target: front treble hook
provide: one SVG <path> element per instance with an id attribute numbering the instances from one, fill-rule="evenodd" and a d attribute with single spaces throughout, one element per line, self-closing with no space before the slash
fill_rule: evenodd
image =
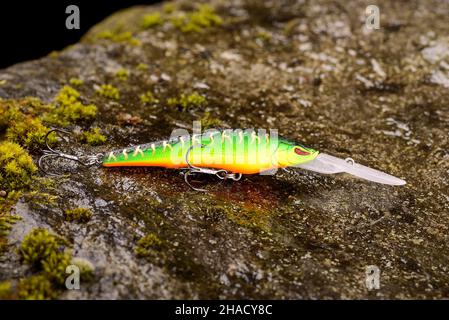
<path id="1" fill-rule="evenodd" d="M 221 169 L 204 168 L 196 166 L 191 163 L 189 159 L 189 155 L 191 151 L 195 146 L 191 145 L 187 151 L 185 156 L 185 160 L 188 166 L 188 170 L 184 172 L 184 179 L 187 185 L 196 191 L 207 192 L 208 190 L 201 188 L 194 187 L 190 182 L 189 177 L 198 174 L 205 174 L 214 175 L 218 178 L 223 181 L 227 179 L 231 179 L 232 180 L 237 181 L 241 179 L 242 175 L 241 173 L 229 173 L 227 170 Z M 200 148 L 205 147 L 206 146 L 200 143 Z"/>
<path id="2" fill-rule="evenodd" d="M 48 171 L 44 169 L 43 163 L 45 159 L 56 158 L 54 159 L 61 158 L 71 160 L 76 162 L 84 166 L 90 166 L 96 164 L 101 164 L 101 159 L 103 156 L 103 154 L 92 155 L 84 156 L 80 156 L 80 157 L 62 152 L 58 150 L 53 149 L 49 144 L 48 138 L 51 133 L 56 132 L 67 134 L 72 134 L 65 130 L 55 128 L 47 132 L 45 136 L 45 144 L 47 148 L 46 150 L 43 150 L 43 155 L 39 158 L 38 162 L 38 166 L 41 171 L 48 175 L 53 176 L 59 176 L 60 174 L 53 173 Z"/>

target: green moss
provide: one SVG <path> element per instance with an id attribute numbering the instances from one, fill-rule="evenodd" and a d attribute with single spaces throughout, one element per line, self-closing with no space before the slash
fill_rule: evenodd
<path id="1" fill-rule="evenodd" d="M 94 267 L 91 262 L 86 259 L 80 258 L 73 258 L 71 262 L 72 265 L 76 265 L 79 269 L 80 273 L 80 281 L 89 281 L 93 279 L 94 275 Z"/>
<path id="2" fill-rule="evenodd" d="M 13 223 L 14 223 L 21 218 L 10 214 L 12 208 L 17 202 L 22 195 L 22 190 L 30 187 L 32 181 L 32 177 L 35 170 L 34 164 L 31 162 L 25 162 L 25 168 L 19 166 L 24 164 L 24 160 L 15 159 L 15 156 L 22 157 L 29 157 L 22 149 L 15 144 L 13 144 L 6 142 L 2 142 L 0 145 L 0 190 L 1 194 L 0 199 L 0 256 L 4 253 L 8 247 L 8 241 L 7 237 Z M 21 168 L 18 175 L 15 170 L 13 174 L 6 169 L 10 168 L 9 162 L 18 160 L 20 161 L 13 166 L 18 166 Z M 16 187 L 19 190 L 11 190 Z M 4 150 L 6 147 L 6 155 Z M 27 167 L 31 165 L 31 169 Z M 10 145 L 14 146 L 12 149 Z M 16 150 L 22 150 L 19 152 Z"/>
<path id="3" fill-rule="evenodd" d="M 167 105 L 171 107 L 178 106 L 179 106 L 184 110 L 192 109 L 194 108 L 198 108 L 205 105 L 207 101 L 205 97 L 201 95 L 200 96 L 197 92 L 193 92 L 193 93 L 188 95 L 183 93 L 177 98 L 169 98 L 167 101 Z"/>
<path id="4" fill-rule="evenodd" d="M 57 202 L 58 196 L 53 195 L 49 193 L 41 191 L 45 188 L 41 183 L 42 179 L 42 177 L 34 177 L 33 180 L 33 184 L 32 188 L 37 190 L 32 190 L 23 194 L 23 196 L 26 202 L 29 202 L 35 205 L 37 204 L 42 206 L 46 206 L 48 207 L 53 206 L 53 207 L 57 205 Z"/>
<path id="5" fill-rule="evenodd" d="M 205 112 L 202 118 L 201 119 L 201 125 L 204 131 L 205 130 L 213 128 L 218 128 L 222 126 L 222 124 L 221 120 L 212 116 L 211 116 L 210 112 Z"/>
<path id="6" fill-rule="evenodd" d="M 7 80 L 3 79 L 1 80 L 0 81 L 0 86 L 6 84 L 7 82 Z"/>
<path id="7" fill-rule="evenodd" d="M 140 98 L 141 102 L 145 104 L 152 105 L 150 104 L 155 104 L 159 103 L 159 100 L 155 98 L 152 92 L 151 91 L 147 91 L 147 92 L 141 95 Z"/>
<path id="8" fill-rule="evenodd" d="M 17 143 L 30 150 L 40 148 L 44 143 L 44 138 L 49 129 L 43 125 L 40 119 L 36 115 L 37 113 L 41 113 L 48 109 L 39 99 L 33 98 L 25 98 L 18 100 L 6 100 L 0 102 L 0 131 L 5 131 L 5 136 L 7 140 Z M 49 142 L 53 143 L 55 138 L 54 136 L 49 136 Z"/>
<path id="9" fill-rule="evenodd" d="M 107 98 L 116 100 L 120 99 L 120 93 L 118 89 L 111 85 L 107 84 L 103 84 L 98 88 L 96 90 L 97 93 L 102 96 Z"/>
<path id="10" fill-rule="evenodd" d="M 13 293 L 12 287 L 12 283 L 9 281 L 3 281 L 1 282 L 0 283 L 0 300 L 6 300 L 11 298 Z"/>
<path id="11" fill-rule="evenodd" d="M 126 43 L 135 46 L 140 45 L 140 41 L 138 39 L 134 38 L 132 33 L 128 31 L 126 31 L 122 32 L 118 30 L 116 31 L 106 30 L 97 34 L 97 38 L 100 39 L 105 39 L 118 43 Z"/>
<path id="12" fill-rule="evenodd" d="M 163 12 L 167 14 L 170 14 L 174 12 L 176 8 L 174 4 L 172 3 L 167 3 L 163 5 Z"/>
<path id="13" fill-rule="evenodd" d="M 84 81 L 80 79 L 76 78 L 71 78 L 69 81 L 70 85 L 75 86 L 80 86 L 84 84 Z"/>
<path id="14" fill-rule="evenodd" d="M 0 201 L 0 211 L 4 211 L 0 214 L 0 254 L 4 253 L 6 250 L 8 246 L 7 236 L 12 227 L 12 224 L 21 219 L 19 216 L 12 215 L 8 214 L 10 210 L 10 206 L 3 205 Z"/>
<path id="15" fill-rule="evenodd" d="M 52 284 L 48 278 L 43 275 L 33 275 L 20 281 L 17 287 L 17 295 L 19 299 L 30 300 L 44 300 L 55 299 L 57 296 Z"/>
<path id="16" fill-rule="evenodd" d="M 59 126 L 66 127 L 70 125 L 81 121 L 92 120 L 96 116 L 97 108 L 94 104 L 84 105 L 79 101 L 80 95 L 78 91 L 69 86 L 64 86 L 59 92 L 55 98 L 54 103 L 55 103 L 50 110 L 43 118 L 46 122 Z"/>
<path id="17" fill-rule="evenodd" d="M 101 133 L 99 128 L 94 128 L 89 131 L 86 131 L 82 133 L 80 140 L 83 142 L 93 146 L 96 145 L 100 145 L 106 142 L 107 138 L 102 134 Z"/>
<path id="18" fill-rule="evenodd" d="M 62 105 L 67 104 L 72 104 L 77 102 L 80 96 L 80 93 L 76 90 L 69 86 L 63 86 L 56 96 L 55 99 L 56 102 Z"/>
<path id="19" fill-rule="evenodd" d="M 12 121 L 20 121 L 25 115 L 23 111 L 21 110 L 22 100 L 0 100 L 0 133 L 7 129 Z"/>
<path id="20" fill-rule="evenodd" d="M 0 216 L 0 236 L 5 236 L 11 228 L 12 224 L 21 219 L 20 216 L 12 215 L 7 215 L 5 216 Z"/>
<path id="21" fill-rule="evenodd" d="M 46 230 L 41 228 L 34 229 L 25 236 L 18 250 L 23 262 L 31 267 L 35 274 L 20 281 L 17 287 L 17 296 L 21 299 L 53 299 L 57 297 L 59 290 L 63 285 L 67 276 L 65 272 L 67 267 L 72 263 L 71 251 L 67 249 L 67 241 L 61 237 Z"/>
<path id="22" fill-rule="evenodd" d="M 159 249 L 162 243 L 162 241 L 158 238 L 156 234 L 152 233 L 148 233 L 147 235 L 143 237 L 139 240 L 135 249 L 135 252 L 138 257 L 146 257 L 150 255 L 153 250 L 158 249 Z"/>
<path id="23" fill-rule="evenodd" d="M 117 74 L 115 74 L 117 78 L 121 81 L 125 81 L 128 80 L 129 76 L 129 71 L 125 69 L 120 69 L 115 73 Z"/>
<path id="24" fill-rule="evenodd" d="M 75 208 L 66 210 L 64 212 L 64 216 L 66 221 L 75 221 L 84 223 L 89 221 L 90 220 L 92 216 L 92 212 L 88 208 L 84 208 L 80 207 L 79 208 Z"/>
<path id="25" fill-rule="evenodd" d="M 60 249 L 64 247 L 67 243 L 64 239 L 56 235 L 49 232 L 47 229 L 38 228 L 33 230 L 28 234 L 24 238 L 19 249 L 19 254 L 21 255 L 23 262 L 39 270 L 43 269 L 43 263 L 51 256 L 58 253 L 62 253 Z"/>
<path id="26" fill-rule="evenodd" d="M 186 33 L 193 32 L 201 32 L 208 28 L 215 26 L 220 26 L 222 23 L 222 19 L 217 15 L 212 7 L 206 4 L 202 4 L 198 6 L 198 9 L 192 12 L 184 13 L 179 13 L 171 17 L 171 23 L 182 32 Z"/>
<path id="27" fill-rule="evenodd" d="M 57 285 L 63 285 L 67 276 L 65 272 L 67 267 L 71 264 L 71 253 L 68 251 L 52 251 L 42 262 L 42 269 L 46 277 L 53 283 Z"/>
<path id="28" fill-rule="evenodd" d="M 45 143 L 45 137 L 49 130 L 46 126 L 43 125 L 40 119 L 29 116 L 25 116 L 18 120 L 14 120 L 10 122 L 10 125 L 6 132 L 6 138 L 10 141 L 15 142 L 26 148 L 30 150 L 35 150 L 42 147 Z M 50 144 L 54 143 L 56 139 L 55 135 L 49 135 L 48 140 Z"/>
<path id="29" fill-rule="evenodd" d="M 259 30 L 256 35 L 256 38 L 261 40 L 265 42 L 269 42 L 271 40 L 272 36 L 268 31 L 264 30 Z"/>
<path id="30" fill-rule="evenodd" d="M 41 191 L 46 189 L 46 185 L 42 182 L 46 179 L 35 176 L 37 169 L 28 153 L 15 143 L 7 142 L 0 142 L 0 189 L 1 193 L 0 200 L 0 255 L 8 248 L 7 236 L 12 224 L 21 218 L 10 214 L 12 207 L 16 204 L 20 197 L 24 197 L 25 201 L 32 203 L 40 203 L 44 202 L 48 205 L 55 197 Z"/>
<path id="31" fill-rule="evenodd" d="M 147 71 L 149 68 L 148 64 L 143 63 L 139 63 L 136 68 L 139 71 Z"/>
<path id="32" fill-rule="evenodd" d="M 28 153 L 17 144 L 9 142 L 0 142 L 0 185 L 2 189 L 8 192 L 16 189 L 20 190 L 29 187 L 31 183 L 33 174 L 37 171 L 37 169 Z"/>
<path id="33" fill-rule="evenodd" d="M 163 24 L 163 19 L 160 13 L 159 12 L 155 12 L 155 13 L 148 14 L 143 17 L 142 20 L 141 25 L 143 29 L 146 29 L 155 27 Z"/>

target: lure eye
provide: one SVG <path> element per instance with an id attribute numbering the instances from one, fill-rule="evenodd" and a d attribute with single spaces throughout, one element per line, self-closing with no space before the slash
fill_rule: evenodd
<path id="1" fill-rule="evenodd" d="M 301 149 L 296 147 L 295 149 L 294 147 L 294 152 L 299 155 L 301 156 L 305 156 L 310 154 L 309 152 L 302 150 Z"/>

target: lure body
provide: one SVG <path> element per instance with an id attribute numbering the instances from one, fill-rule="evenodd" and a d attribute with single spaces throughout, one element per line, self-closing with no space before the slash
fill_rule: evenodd
<path id="1" fill-rule="evenodd" d="M 297 167 L 323 174 L 347 173 L 366 180 L 378 183 L 392 185 L 406 185 L 404 180 L 357 163 L 351 158 L 341 159 L 303 146 L 299 144 L 272 134 L 268 135 L 265 130 L 259 130 L 256 134 L 255 130 L 209 130 L 202 134 L 178 136 L 169 140 L 140 145 L 111 152 L 105 156 L 102 154 L 75 156 L 51 148 L 48 143 L 48 136 L 53 132 L 68 134 L 69 132 L 59 129 L 53 129 L 46 133 L 45 140 L 47 148 L 39 159 L 38 164 L 41 170 L 50 175 L 59 175 L 46 171 L 44 164 L 45 160 L 59 158 L 69 159 L 85 166 L 100 164 L 107 167 L 145 166 L 187 169 L 183 174 L 187 184 L 195 190 L 200 191 L 207 191 L 194 187 L 189 181 L 189 177 L 198 173 L 214 175 L 220 179 L 228 179 L 237 181 L 245 174 L 254 174 L 286 167 Z"/>
<path id="2" fill-rule="evenodd" d="M 200 135 L 184 136 L 177 137 L 173 139 L 146 144 L 111 152 L 104 157 L 102 165 L 106 167 L 137 166 L 143 166 L 173 168 L 186 168 L 190 166 L 205 168 L 221 169 L 230 172 L 245 174 L 254 174 L 274 169 L 300 165 L 311 161 L 317 157 L 320 152 L 295 143 L 283 138 L 268 135 L 268 133 L 258 133 L 252 130 L 211 130 Z"/>

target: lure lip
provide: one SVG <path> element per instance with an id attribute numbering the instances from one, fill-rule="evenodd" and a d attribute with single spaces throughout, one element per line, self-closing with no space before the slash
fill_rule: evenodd
<path id="1" fill-rule="evenodd" d="M 343 159 L 332 156 L 321 152 L 315 159 L 309 162 L 301 164 L 296 167 L 324 174 L 348 173 L 357 177 L 370 181 L 383 184 L 399 186 L 406 184 L 406 181 L 383 172 L 357 163 L 351 158 Z"/>

